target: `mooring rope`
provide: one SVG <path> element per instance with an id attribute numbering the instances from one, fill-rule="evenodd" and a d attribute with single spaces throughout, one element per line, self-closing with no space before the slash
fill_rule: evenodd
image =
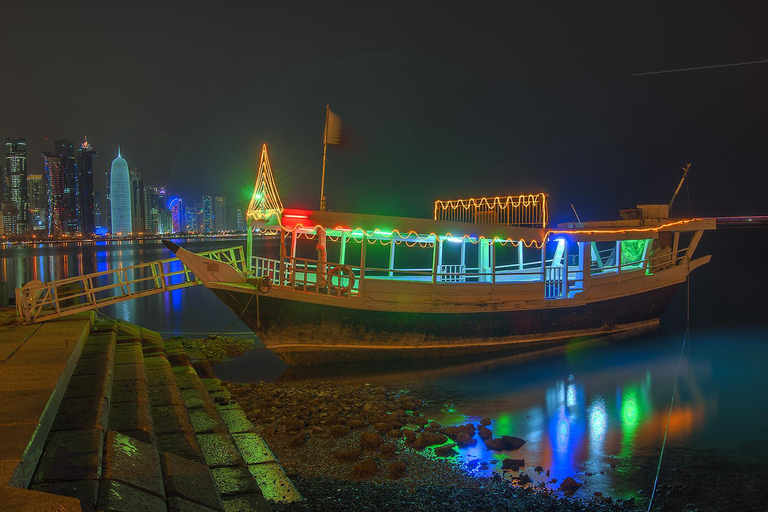
<path id="1" fill-rule="evenodd" d="M 208 338 L 217 338 L 227 332 L 240 320 L 242 316 L 247 310 L 254 296 L 257 296 L 257 306 L 258 304 L 258 298 L 259 291 L 257 289 L 255 294 L 252 294 L 245 306 L 243 310 L 237 317 L 229 326 L 219 333 L 213 336 L 209 335 Z"/>
<path id="2" fill-rule="evenodd" d="M 673 389 L 669 412 L 661 449 L 653 488 L 648 507 L 648 512 L 650 512 L 652 507 L 658 482 L 668 433 L 671 421 L 671 416 L 673 408 L 679 376 L 685 350 L 687 340 L 689 336 L 690 320 L 690 274 L 686 279 L 686 328 L 684 336 Z"/>

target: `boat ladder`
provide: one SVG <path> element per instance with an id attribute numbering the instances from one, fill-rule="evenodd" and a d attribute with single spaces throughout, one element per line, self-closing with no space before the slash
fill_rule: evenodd
<path id="1" fill-rule="evenodd" d="M 170 258 L 73 277 L 48 282 L 32 281 L 15 290 L 17 315 L 22 323 L 35 323 L 96 309 L 124 301 L 194 286 L 202 284 L 178 258 Z M 202 253 L 203 256 L 229 264 L 244 273 L 246 264 L 243 248 L 239 246 Z"/>

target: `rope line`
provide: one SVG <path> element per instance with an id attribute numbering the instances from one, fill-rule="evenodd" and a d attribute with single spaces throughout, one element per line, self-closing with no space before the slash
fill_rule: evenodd
<path id="1" fill-rule="evenodd" d="M 245 306 L 243 310 L 237 317 L 229 326 L 219 333 L 213 336 L 209 335 L 209 338 L 217 338 L 228 331 L 240 320 L 242 316 L 246 311 L 252 300 L 254 296 L 258 296 L 258 289 L 256 293 L 251 295 Z"/>
<path id="2" fill-rule="evenodd" d="M 641 76 L 662 74 L 682 72 L 690 71 L 711 69 L 731 67 L 760 64 L 768 63 L 768 59 L 765 60 L 742 62 L 693 67 L 655 71 L 636 73 L 632 74 L 632 76 Z"/>
<path id="3" fill-rule="evenodd" d="M 648 507 L 648 512 L 650 512 L 652 507 L 656 492 L 666 443 L 668 433 L 671 421 L 671 416 L 673 408 L 679 376 L 685 350 L 687 340 L 689 336 L 690 314 L 690 274 L 686 280 L 687 299 L 686 314 L 686 328 L 677 369 L 667 421 L 654 482 L 653 488 Z"/>

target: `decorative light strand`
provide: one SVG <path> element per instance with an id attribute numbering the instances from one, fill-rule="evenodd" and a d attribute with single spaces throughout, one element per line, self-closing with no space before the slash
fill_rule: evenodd
<path id="1" fill-rule="evenodd" d="M 448 200 L 436 200 L 434 210 L 434 220 L 452 220 L 464 222 L 474 222 L 469 209 L 474 207 L 474 214 L 477 215 L 479 209 L 484 206 L 490 211 L 498 210 L 503 211 L 507 210 L 510 217 L 513 211 L 521 207 L 527 208 L 540 206 L 541 211 L 523 211 L 518 213 L 520 222 L 508 222 L 512 224 L 540 224 L 545 228 L 548 221 L 548 211 L 545 193 L 523 195 L 498 197 L 486 198 L 488 197 Z M 454 212 L 460 208 L 464 210 L 463 217 L 459 219 L 446 219 L 445 213 L 449 208 Z M 438 214 L 443 212 L 443 218 Z"/>

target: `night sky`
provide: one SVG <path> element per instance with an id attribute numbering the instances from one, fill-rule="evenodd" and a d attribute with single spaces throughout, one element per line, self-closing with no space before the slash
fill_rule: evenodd
<path id="1" fill-rule="evenodd" d="M 330 148 L 326 185 L 329 209 L 430 217 L 434 199 L 546 191 L 550 194 L 552 218 L 570 222 L 572 202 L 584 221 L 617 217 L 618 209 L 646 202 L 668 202 L 686 163 L 691 161 L 690 190 L 693 215 L 768 214 L 766 175 L 768 120 L 768 64 L 633 77 L 633 73 L 768 59 L 768 2 L 604 2 L 555 2 L 440 3 L 236 2 L 73 3 L 5 2 L 0 13 L 0 137 L 27 137 L 30 173 L 41 173 L 40 151 L 53 150 L 53 139 L 89 140 L 97 151 L 97 187 L 103 189 L 103 177 L 121 145 L 123 157 L 143 174 L 145 185 L 166 184 L 190 205 L 204 194 L 227 196 L 230 206 L 246 205 L 252 191 L 261 143 L 268 143 L 278 187 L 286 206 L 318 208 L 322 159 L 322 134 L 326 102 L 344 122 L 344 146 Z M 677 215 L 688 214 L 688 199 L 682 195 L 674 207 Z"/>

